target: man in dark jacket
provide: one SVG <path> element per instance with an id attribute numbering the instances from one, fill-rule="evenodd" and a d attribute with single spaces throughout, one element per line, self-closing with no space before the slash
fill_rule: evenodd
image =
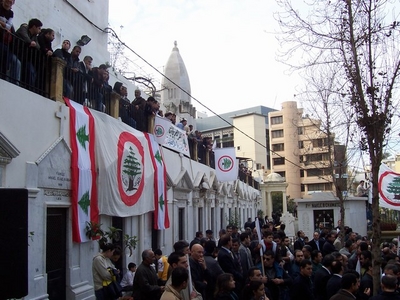
<path id="1" fill-rule="evenodd" d="M 396 291 L 397 283 L 397 277 L 389 275 L 387 275 L 382 277 L 381 281 L 382 293 L 373 297 L 369 299 L 371 300 L 400 300 L 400 294 Z"/>
<path id="2" fill-rule="evenodd" d="M 332 270 L 332 265 L 335 260 L 335 259 L 332 255 L 328 254 L 323 258 L 322 263 L 322 268 L 321 268 L 315 273 L 314 286 L 314 293 L 315 299 L 320 300 L 328 300 L 327 295 L 326 289 L 327 283 L 331 276 Z"/>
<path id="3" fill-rule="evenodd" d="M 341 290 L 336 294 L 332 297 L 331 296 L 330 300 L 354 300 L 356 299 L 355 294 L 358 290 L 359 286 L 359 282 L 357 277 L 355 274 L 351 273 L 347 273 L 343 275 L 341 282 Z"/>
<path id="4" fill-rule="evenodd" d="M 312 266 L 310 260 L 303 259 L 300 263 L 300 274 L 294 280 L 292 285 L 290 289 L 290 294 L 291 300 L 315 300 L 312 290 L 312 284 L 310 279 L 312 272 Z"/>

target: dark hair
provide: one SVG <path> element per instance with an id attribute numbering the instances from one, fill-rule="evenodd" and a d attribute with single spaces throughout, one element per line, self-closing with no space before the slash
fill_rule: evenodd
<path id="1" fill-rule="evenodd" d="M 186 256 L 183 252 L 172 252 L 168 257 L 168 264 L 172 266 L 173 263 L 177 264 L 179 262 L 180 258 Z"/>
<path id="2" fill-rule="evenodd" d="M 273 233 L 271 231 L 267 230 L 263 232 L 263 237 L 265 238 L 271 236 L 273 236 Z"/>
<path id="3" fill-rule="evenodd" d="M 387 276 L 383 276 L 381 280 L 382 285 L 391 290 L 396 289 L 397 283 L 397 277 L 395 276 L 389 275 L 385 275 Z"/>
<path id="4" fill-rule="evenodd" d="M 311 261 L 307 259 L 303 259 L 300 263 L 300 268 L 304 268 L 309 265 L 312 265 Z"/>
<path id="5" fill-rule="evenodd" d="M 206 234 L 213 234 L 213 231 L 209 229 L 210 230 L 206 230 Z M 188 125 L 191 126 L 193 125 Z"/>
<path id="6" fill-rule="evenodd" d="M 120 94 L 120 90 L 123 85 L 123 83 L 121 82 L 115 82 L 113 89 L 116 93 Z"/>
<path id="7" fill-rule="evenodd" d="M 176 252 L 180 252 L 184 250 L 184 248 L 189 247 L 189 243 L 188 242 L 184 240 L 181 240 L 177 242 L 173 245 L 173 247 Z"/>
<path id="8" fill-rule="evenodd" d="M 258 290 L 263 283 L 261 282 L 263 281 L 250 281 L 249 286 L 249 290 L 253 293 Z"/>
<path id="9" fill-rule="evenodd" d="M 317 256 L 318 258 L 318 254 L 322 252 L 316 249 L 312 251 L 311 254 L 311 260 L 314 260 Z"/>
<path id="10" fill-rule="evenodd" d="M 100 249 L 103 251 L 101 252 L 105 252 L 109 250 L 115 250 L 115 245 L 111 243 L 107 243 L 103 244 L 100 244 Z"/>
<path id="11" fill-rule="evenodd" d="M 115 249 L 113 255 L 121 255 L 122 253 L 121 248 L 117 246 L 115 246 Z"/>
<path id="12" fill-rule="evenodd" d="M 332 263 L 332 273 L 337 274 L 339 274 L 342 270 L 343 265 L 340 261 L 336 261 L 333 265 Z"/>
<path id="13" fill-rule="evenodd" d="M 128 264 L 128 270 L 132 269 L 130 268 L 135 268 L 136 266 L 136 264 L 131 262 L 131 263 Z"/>
<path id="14" fill-rule="evenodd" d="M 239 243 L 240 245 L 240 242 L 238 238 L 232 238 L 232 244 L 235 243 Z"/>
<path id="15" fill-rule="evenodd" d="M 231 240 L 231 236 L 227 234 L 223 235 L 220 239 L 219 242 L 221 246 L 225 246 L 228 245 L 228 244 Z"/>
<path id="16" fill-rule="evenodd" d="M 162 255 L 162 253 L 161 249 L 156 249 L 154 252 L 155 255 Z"/>
<path id="17" fill-rule="evenodd" d="M 384 268 L 384 272 L 386 270 L 392 270 L 395 275 L 399 272 L 399 269 L 397 265 L 395 264 L 388 263 Z"/>
<path id="18" fill-rule="evenodd" d="M 197 237 L 201 237 L 199 236 L 203 235 L 202 231 L 197 231 L 195 235 Z"/>
<path id="19" fill-rule="evenodd" d="M 215 251 L 216 245 L 215 241 L 210 240 L 206 242 L 204 246 L 204 251 L 207 253 L 211 254 Z"/>
<path id="20" fill-rule="evenodd" d="M 365 242 L 361 242 L 359 245 L 359 247 L 361 251 L 365 251 L 368 250 L 368 244 Z"/>
<path id="21" fill-rule="evenodd" d="M 322 263 L 322 265 L 328 268 L 328 267 L 332 266 L 332 264 L 335 260 L 334 256 L 330 254 L 328 254 L 324 256 L 321 263 Z"/>
<path id="22" fill-rule="evenodd" d="M 39 27 L 43 26 L 43 23 L 38 19 L 35 18 L 31 19 L 28 23 L 28 27 L 29 29 L 35 26 L 35 27 Z"/>
<path id="23" fill-rule="evenodd" d="M 344 289 L 349 289 L 352 285 L 357 283 L 357 278 L 355 274 L 351 273 L 347 273 L 343 275 L 341 281 L 341 288 Z"/>
<path id="24" fill-rule="evenodd" d="M 220 274 L 217 278 L 216 288 L 215 292 L 215 296 L 216 296 L 220 293 L 229 292 L 232 290 L 229 287 L 229 282 L 233 276 L 232 274 L 228 273 L 222 273 L 224 274 Z"/>
<path id="25" fill-rule="evenodd" d="M 301 237 L 300 236 L 302 232 L 300 229 L 297 233 L 297 237 Z"/>
<path id="26" fill-rule="evenodd" d="M 353 242 L 352 240 L 348 239 L 345 243 L 345 248 L 350 248 L 352 246 Z"/>
<path id="27" fill-rule="evenodd" d="M 41 32 L 42 35 L 46 35 L 46 34 L 54 32 L 54 30 L 50 28 L 44 28 L 46 29 L 42 29 Z"/>
<path id="28" fill-rule="evenodd" d="M 81 49 L 79 50 L 83 49 L 78 45 L 77 45 L 73 47 L 72 51 L 74 51 L 76 49 Z"/>
<path id="29" fill-rule="evenodd" d="M 188 272 L 185 268 L 181 267 L 178 267 L 172 270 L 171 276 L 172 286 L 177 287 L 178 287 L 184 282 L 188 280 L 188 276 L 189 276 Z"/>
<path id="30" fill-rule="evenodd" d="M 254 275 L 254 271 L 259 270 L 259 268 L 257 267 L 253 267 L 249 268 L 249 269 L 247 273 L 248 277 L 253 277 Z"/>
<path id="31" fill-rule="evenodd" d="M 242 232 L 240 235 L 240 241 L 243 242 L 246 238 L 250 237 L 249 233 L 245 232 Z"/>
<path id="32" fill-rule="evenodd" d="M 313 251 L 311 246 L 309 245 L 305 245 L 304 244 L 303 249 L 305 249 L 309 252 L 311 253 Z"/>
<path id="33" fill-rule="evenodd" d="M 371 260 L 372 258 L 372 253 L 370 251 L 366 250 L 365 251 L 361 251 L 360 256 L 362 255 L 364 258 L 365 259 L 367 259 Z"/>

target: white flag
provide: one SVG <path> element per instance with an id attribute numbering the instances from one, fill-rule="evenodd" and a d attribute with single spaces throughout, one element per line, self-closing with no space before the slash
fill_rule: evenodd
<path id="1" fill-rule="evenodd" d="M 382 207 L 396 210 L 400 210 L 400 174 L 396 173 L 384 164 L 381 164 L 379 171 L 379 179 L 378 183 L 379 197 L 379 203 L 380 207 Z"/>
<path id="2" fill-rule="evenodd" d="M 154 171 L 150 154 L 148 142 L 143 133 L 103 113 L 91 110 L 96 127 L 96 157 L 98 165 L 98 203 L 100 214 L 123 217 L 140 215 L 154 210 Z"/>
<path id="3" fill-rule="evenodd" d="M 164 144 L 165 140 L 166 140 L 169 129 L 172 126 L 174 126 L 170 120 L 166 118 L 161 117 L 157 115 L 155 116 L 154 133 L 155 138 L 156 136 L 157 143 L 161 145 Z"/>
<path id="4" fill-rule="evenodd" d="M 218 148 L 214 149 L 215 157 L 215 166 L 217 179 L 222 182 L 233 181 L 237 179 L 238 175 L 238 167 L 236 159 L 235 148 L 231 147 L 232 148 Z"/>

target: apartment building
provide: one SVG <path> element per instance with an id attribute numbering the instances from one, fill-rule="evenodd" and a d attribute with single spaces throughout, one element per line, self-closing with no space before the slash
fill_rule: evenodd
<path id="1" fill-rule="evenodd" d="M 301 197 L 315 192 L 330 191 L 334 189 L 332 178 L 332 168 L 338 168 L 337 163 L 331 164 L 333 157 L 338 157 L 337 161 L 344 161 L 345 154 L 342 146 L 338 145 L 334 145 L 334 134 L 331 138 L 331 142 L 329 142 L 327 134 L 321 130 L 321 121 L 303 115 L 303 109 L 297 107 L 297 102 L 294 101 L 282 102 L 282 109 L 278 111 L 269 112 L 269 129 L 271 156 L 271 170 L 285 178 L 288 185 L 286 194 L 292 199 Z"/>

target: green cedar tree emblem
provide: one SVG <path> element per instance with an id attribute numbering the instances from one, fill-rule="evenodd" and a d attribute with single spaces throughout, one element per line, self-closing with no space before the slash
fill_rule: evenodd
<path id="1" fill-rule="evenodd" d="M 86 150 L 86 142 L 89 141 L 89 135 L 86 135 L 86 125 L 84 125 L 80 127 L 76 134 L 77 136 L 77 138 L 82 147 Z"/>
<path id="2" fill-rule="evenodd" d="M 125 159 L 123 163 L 123 170 L 122 172 L 127 175 L 128 175 L 129 181 L 128 187 L 126 191 L 130 191 L 138 189 L 134 185 L 134 180 L 135 176 L 140 175 L 142 172 L 141 165 L 135 155 L 136 155 L 132 148 L 133 147 L 129 147 L 129 153 Z"/>
<path id="3" fill-rule="evenodd" d="M 87 216 L 88 214 L 88 209 L 90 205 L 89 191 L 86 191 L 82 196 L 78 203 L 81 208 L 85 213 Z"/>
<path id="4" fill-rule="evenodd" d="M 154 157 L 155 157 L 155 158 L 161 166 L 162 162 L 162 158 L 158 149 L 157 151 Z"/>
<path id="5" fill-rule="evenodd" d="M 224 169 L 229 169 L 232 163 L 232 161 L 230 159 L 226 158 L 224 158 L 221 164 Z"/>
<path id="6" fill-rule="evenodd" d="M 157 126 L 155 129 L 155 135 L 158 136 L 159 136 L 163 135 L 164 131 L 162 127 L 161 126 Z"/>
<path id="7" fill-rule="evenodd" d="M 160 195 L 159 200 L 159 205 L 161 210 L 163 211 L 164 202 L 163 195 L 164 194 Z"/>
<path id="8" fill-rule="evenodd" d="M 388 185 L 386 189 L 388 193 L 390 193 L 394 194 L 394 199 L 400 199 L 400 177 L 395 177 Z"/>

